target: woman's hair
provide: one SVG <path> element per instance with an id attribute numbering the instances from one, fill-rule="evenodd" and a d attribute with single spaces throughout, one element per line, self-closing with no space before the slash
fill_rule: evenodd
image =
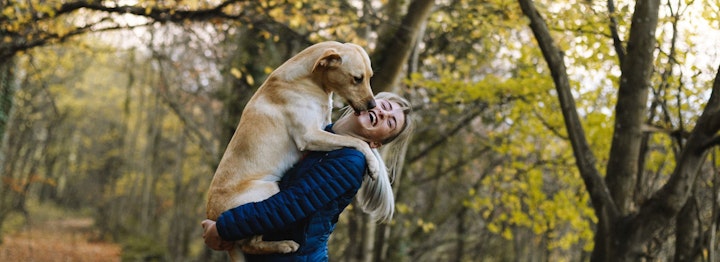
<path id="1" fill-rule="evenodd" d="M 391 178 L 395 178 L 395 171 L 400 170 L 401 166 L 403 163 L 404 152 L 415 127 L 412 116 L 411 118 L 412 108 L 410 102 L 406 99 L 396 94 L 388 92 L 380 92 L 374 97 L 377 99 L 384 99 L 398 104 L 404 113 L 405 119 L 404 123 L 399 132 L 389 137 L 382 141 L 383 151 L 386 155 L 385 159 L 389 160 L 387 165 L 391 173 Z"/>
<path id="2" fill-rule="evenodd" d="M 382 157 L 377 149 L 373 148 L 372 150 L 380 165 L 381 173 L 377 175 L 377 180 L 373 180 L 369 176 L 365 176 L 357 197 L 362 210 L 372 215 L 380 222 L 389 222 L 394 212 L 394 196 L 392 190 L 391 182 L 404 163 L 403 161 L 405 149 L 414 130 L 414 124 L 411 114 L 412 110 L 409 101 L 402 97 L 396 94 L 387 92 L 380 92 L 374 97 L 377 99 L 384 99 L 396 103 L 401 107 L 405 117 L 405 121 L 399 132 L 387 138 L 382 141 L 382 147 L 386 157 Z M 349 106 L 343 114 L 341 118 L 354 112 Z M 386 165 L 384 159 L 388 159 L 388 165 Z"/>

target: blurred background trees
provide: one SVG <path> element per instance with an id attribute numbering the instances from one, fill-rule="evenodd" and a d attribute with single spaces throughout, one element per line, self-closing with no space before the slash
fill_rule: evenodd
<path id="1" fill-rule="evenodd" d="M 218 161 L 235 128 L 246 101 L 274 68 L 312 43 L 327 40 L 360 43 L 371 55 L 375 74 L 374 91 L 394 91 L 413 101 L 418 129 L 406 153 L 404 170 L 394 180 L 397 214 L 391 224 L 375 225 L 356 208 L 345 211 L 329 245 L 333 261 L 591 261 L 647 260 L 710 261 L 717 259 L 718 186 L 717 133 L 717 88 L 719 26 L 717 1 L 506 1 L 502 0 L 322 1 L 18 1 L 0 0 L 0 226 L 0 235 L 14 230 L 7 221 L 29 221 L 47 205 L 94 217 L 95 239 L 121 243 L 125 260 L 224 261 L 225 254 L 207 250 L 201 242 L 199 223 L 203 217 L 206 191 Z M 657 24 L 641 28 L 639 24 L 657 15 Z M 639 232 L 628 230 L 647 224 L 653 228 Z M 612 242 L 630 247 L 620 251 Z M 640 13 L 637 7 L 655 7 Z"/>

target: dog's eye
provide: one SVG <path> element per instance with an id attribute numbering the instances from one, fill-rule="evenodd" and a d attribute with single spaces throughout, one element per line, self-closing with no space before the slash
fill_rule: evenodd
<path id="1" fill-rule="evenodd" d="M 363 76 L 354 76 L 356 77 L 352 77 L 354 78 L 354 82 L 355 84 L 359 84 L 362 83 L 363 79 Z"/>

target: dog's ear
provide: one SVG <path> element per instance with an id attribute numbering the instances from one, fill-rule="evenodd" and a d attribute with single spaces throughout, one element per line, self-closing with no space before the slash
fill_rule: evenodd
<path id="1" fill-rule="evenodd" d="M 317 60 L 313 68 L 313 72 L 322 68 L 326 69 L 335 68 L 339 67 L 342 63 L 342 59 L 340 55 L 338 54 L 336 50 L 332 49 L 327 49 L 323 54 L 320 59 Z"/>

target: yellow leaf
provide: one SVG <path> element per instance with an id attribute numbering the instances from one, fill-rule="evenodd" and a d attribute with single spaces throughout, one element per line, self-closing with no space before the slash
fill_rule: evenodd
<path id="1" fill-rule="evenodd" d="M 300 16 L 295 16 L 291 18 L 289 22 L 290 27 L 294 28 L 298 27 L 301 23 L 302 17 Z"/>
<path id="2" fill-rule="evenodd" d="M 254 86 L 254 79 L 251 75 L 247 75 L 246 78 L 247 83 L 252 86 L 253 84 Z"/>
<path id="3" fill-rule="evenodd" d="M 401 203 L 397 203 L 396 206 L 397 211 L 401 214 L 406 214 L 410 213 L 410 207 L 405 204 Z"/>
<path id="4" fill-rule="evenodd" d="M 7 7 L 3 10 L 2 14 L 7 17 L 14 17 L 14 8 L 12 7 Z"/>
<path id="5" fill-rule="evenodd" d="M 268 66 L 267 65 L 264 69 L 264 73 L 266 74 L 270 74 L 273 70 L 274 69 Z"/>
<path id="6" fill-rule="evenodd" d="M 230 71 L 230 72 L 235 78 L 240 79 L 242 76 L 242 74 L 240 70 L 236 68 L 233 67 Z"/>

